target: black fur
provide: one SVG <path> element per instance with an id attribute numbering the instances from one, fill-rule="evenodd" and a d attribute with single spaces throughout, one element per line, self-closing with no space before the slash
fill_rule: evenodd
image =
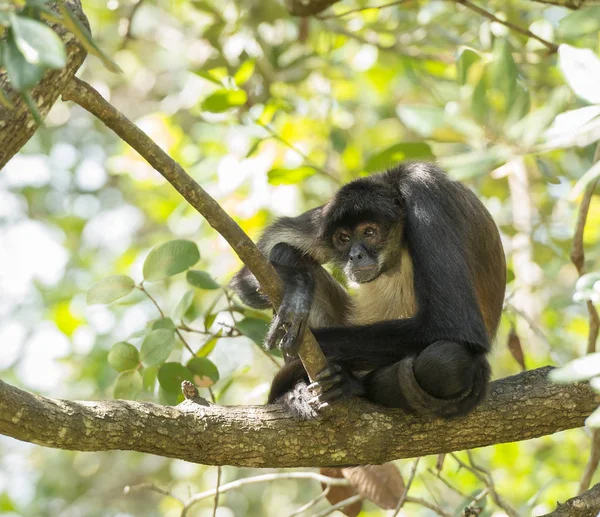
<path id="1" fill-rule="evenodd" d="M 469 190 L 459 183 L 451 181 L 434 164 L 410 163 L 401 165 L 384 173 L 356 180 L 342 187 L 329 203 L 295 218 L 282 219 L 266 231 L 266 237 L 278 231 L 297 232 L 306 254 L 322 262 L 337 258 L 331 250 L 331 237 L 337 228 L 367 221 L 377 222 L 386 232 L 400 228 L 402 244 L 408 247 L 413 264 L 417 311 L 413 317 L 364 325 L 335 325 L 312 329 L 326 356 L 349 372 L 370 372 L 361 379 L 368 399 L 380 404 L 445 417 L 465 414 L 481 401 L 485 394 L 491 370 L 486 358 L 499 321 L 505 289 L 505 269 L 504 256 L 496 227 L 484 207 Z M 307 419 L 311 409 L 307 397 L 286 395 L 307 384 L 306 373 L 296 359 L 285 366 L 273 381 L 269 401 L 282 401 L 297 415 Z M 251 301 L 248 292 L 252 275 L 242 270 L 233 286 L 247 303 Z M 295 270 L 304 268 L 304 275 L 311 276 L 311 266 L 296 257 Z M 303 297 L 309 290 L 302 288 Z"/>

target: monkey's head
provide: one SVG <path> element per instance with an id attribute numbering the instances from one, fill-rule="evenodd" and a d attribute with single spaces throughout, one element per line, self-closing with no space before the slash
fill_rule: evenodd
<path id="1" fill-rule="evenodd" d="M 331 250 L 334 262 L 342 269 L 349 280 L 358 283 L 366 283 L 374 280 L 394 266 L 394 256 L 397 261 L 402 244 L 402 231 L 404 224 L 404 212 L 402 200 L 399 192 L 392 189 L 377 176 L 356 179 L 342 187 L 324 208 L 321 235 Z"/>

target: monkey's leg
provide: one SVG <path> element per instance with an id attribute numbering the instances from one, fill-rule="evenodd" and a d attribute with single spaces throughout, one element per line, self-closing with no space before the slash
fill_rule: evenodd
<path id="1" fill-rule="evenodd" d="M 463 344 L 450 341 L 437 341 L 429 346 L 417 356 L 409 357 L 391 365 L 373 371 L 364 379 L 367 399 L 388 407 L 397 407 L 424 415 L 448 417 L 466 414 L 480 402 L 486 393 L 490 372 L 489 365 L 484 354 L 474 354 Z"/>

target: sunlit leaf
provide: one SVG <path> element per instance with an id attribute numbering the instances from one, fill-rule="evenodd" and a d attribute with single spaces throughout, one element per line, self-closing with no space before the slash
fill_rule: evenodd
<path id="1" fill-rule="evenodd" d="M 108 362 L 116 371 L 124 371 L 134 369 L 139 365 L 140 361 L 139 353 L 136 347 L 129 343 L 125 342 L 119 342 L 114 344 L 108 354 Z"/>
<path id="2" fill-rule="evenodd" d="M 544 135 L 549 139 L 557 138 L 566 135 L 572 134 L 587 123 L 600 115 L 600 105 L 588 106 L 558 114 L 551 125 Z"/>
<path id="3" fill-rule="evenodd" d="M 128 370 L 120 373 L 115 382 L 113 394 L 115 399 L 129 399 L 134 400 L 141 391 L 142 389 L 142 378 L 138 370 Z"/>
<path id="4" fill-rule="evenodd" d="M 597 408 L 585 421 L 585 425 L 588 427 L 595 428 L 599 428 L 600 426 L 600 408 Z"/>
<path id="5" fill-rule="evenodd" d="M 179 393 L 181 390 L 181 383 L 185 380 L 192 382 L 194 381 L 192 372 L 180 363 L 172 362 L 163 364 L 159 369 L 157 376 L 160 386 L 168 392 L 173 393 Z"/>
<path id="6" fill-rule="evenodd" d="M 600 161 L 594 164 L 576 183 L 571 191 L 569 195 L 569 200 L 574 200 L 581 195 L 587 186 L 593 181 L 600 177 Z"/>
<path id="7" fill-rule="evenodd" d="M 236 72 L 233 77 L 236 84 L 240 86 L 246 83 L 250 79 L 254 72 L 255 66 L 255 59 L 249 59 L 242 63 Z"/>
<path id="8" fill-rule="evenodd" d="M 247 100 L 247 93 L 243 90 L 218 90 L 209 96 L 202 102 L 201 107 L 202 110 L 216 113 L 224 112 L 231 108 L 238 107 L 245 104 Z"/>
<path id="9" fill-rule="evenodd" d="M 458 79 L 461 84 L 466 84 L 468 72 L 470 67 L 477 61 L 481 60 L 481 56 L 475 51 L 469 48 L 464 47 L 460 49 L 457 61 L 457 73 Z"/>
<path id="10" fill-rule="evenodd" d="M 197 386 L 206 388 L 212 385 L 219 380 L 219 373 L 215 363 L 204 357 L 194 357 L 188 361 L 186 366 L 188 370 L 192 372 L 194 376 L 194 382 Z"/>
<path id="11" fill-rule="evenodd" d="M 271 185 L 285 185 L 296 184 L 315 174 L 315 169 L 307 166 L 302 166 L 292 169 L 285 169 L 281 168 L 271 169 L 268 173 L 268 180 Z"/>
<path id="12" fill-rule="evenodd" d="M 262 344 L 268 329 L 268 325 L 264 320 L 253 318 L 248 317 L 236 323 L 236 327 L 244 336 L 248 337 L 253 340 L 257 344 Z"/>
<path id="13" fill-rule="evenodd" d="M 43 23 L 32 19 L 21 16 L 11 15 L 11 28 L 16 46 L 28 62 L 34 65 L 38 65 L 49 68 L 62 68 L 66 63 L 66 51 L 63 43 L 57 34 L 49 27 Z"/>
<path id="14" fill-rule="evenodd" d="M 200 255 L 197 245 L 193 242 L 188 240 L 172 240 L 156 247 L 152 250 L 146 259 L 143 266 L 143 273 L 145 280 L 152 281 L 161 280 L 168 277 L 182 272 L 188 269 L 200 260 Z"/>
<path id="15" fill-rule="evenodd" d="M 107 304 L 117 300 L 131 293 L 135 286 L 133 279 L 125 275 L 113 275 L 102 280 L 93 285 L 89 290 L 87 294 L 87 305 L 102 304 Z"/>
<path id="16" fill-rule="evenodd" d="M 156 365 L 151 367 L 147 367 L 143 369 L 142 376 L 143 386 L 143 390 L 150 393 L 154 392 L 155 387 L 157 378 L 158 368 Z"/>
<path id="17" fill-rule="evenodd" d="M 574 360 L 562 367 L 551 371 L 550 374 L 550 379 L 555 382 L 564 383 L 569 383 L 587 380 L 593 377 L 600 375 L 600 353 L 594 353 Z"/>
<path id="18" fill-rule="evenodd" d="M 140 352 L 140 359 L 144 366 L 154 366 L 166 361 L 174 347 L 174 333 L 172 330 L 160 328 L 152 331 L 147 335 L 142 344 Z"/>
<path id="19" fill-rule="evenodd" d="M 205 342 L 197 352 L 196 355 L 198 357 L 205 357 L 209 355 L 214 349 L 219 339 L 224 332 L 220 329 L 217 333 Z"/>
<path id="20" fill-rule="evenodd" d="M 445 118 L 445 114 L 443 109 L 433 106 L 424 105 L 418 106 L 408 106 L 404 105 L 397 108 L 398 115 L 403 124 L 410 129 L 423 136 L 430 136 L 439 128 L 444 124 Z"/>
<path id="21" fill-rule="evenodd" d="M 563 44 L 559 46 L 559 57 L 558 64 L 567 82 L 573 91 L 581 98 L 592 104 L 600 104 L 600 89 L 598 86 L 600 83 L 600 59 L 594 52 L 589 49 L 582 49 Z"/>
<path id="22" fill-rule="evenodd" d="M 186 277 L 187 282 L 191 285 L 202 289 L 209 290 L 219 289 L 220 285 L 211 278 L 209 274 L 203 271 L 197 270 L 191 270 L 187 272 Z"/>

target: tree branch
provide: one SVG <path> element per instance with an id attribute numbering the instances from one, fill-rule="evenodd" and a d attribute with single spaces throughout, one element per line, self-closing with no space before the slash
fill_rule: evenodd
<path id="1" fill-rule="evenodd" d="M 210 225 L 226 239 L 240 258 L 254 274 L 275 308 L 281 303 L 282 284 L 273 267 L 256 246 L 240 227 L 200 185 L 176 162 L 165 153 L 155 142 L 100 95 L 92 86 L 74 77 L 63 92 L 62 99 L 74 101 L 99 119 L 134 149 L 158 172 L 207 220 Z M 308 374 L 312 378 L 327 366 L 327 361 L 313 335 L 308 329 L 304 334 L 300 349 L 300 356 Z"/>
<path id="2" fill-rule="evenodd" d="M 586 492 L 569 500 L 562 504 L 559 503 L 556 510 L 541 517 L 571 517 L 575 516 L 580 517 L 597 517 L 600 510 L 600 482 Z"/>
<path id="3" fill-rule="evenodd" d="M 286 415 L 280 406 L 204 406 L 188 400 L 176 407 L 129 401 L 64 401 L 37 396 L 0 381 L 0 434 L 49 447 L 83 451 L 132 450 L 209 465 L 231 465 L 253 467 L 337 466 L 379 464 L 396 459 L 442 453 L 528 439 L 582 426 L 585 419 L 600 404 L 600 397 L 586 384 L 563 385 L 551 383 L 547 378 L 549 366 L 493 382 L 489 398 L 469 416 L 450 420 L 417 418 L 399 410 L 385 409 L 358 399 L 342 404 L 331 411 L 330 418 L 315 422 L 296 422 Z"/>
<path id="4" fill-rule="evenodd" d="M 0 170 L 19 151 L 37 130 L 37 126 L 27 106 L 18 93 L 10 84 L 6 73 L 4 69 L 0 73 L 0 86 L 6 93 L 13 105 L 12 109 L 0 104 Z M 72 78 L 83 62 L 87 54 L 84 48 L 71 32 L 61 25 L 50 24 L 51 28 L 56 32 L 65 44 L 67 57 L 67 65 L 61 69 L 48 71 L 37 86 L 31 90 L 31 96 L 36 103 L 41 116 L 45 117 L 66 85 Z M 85 26 L 90 27 L 82 9 L 80 0 L 68 0 L 67 5 Z M 49 8 L 56 9 L 56 2 L 48 4 Z"/>
<path id="5" fill-rule="evenodd" d="M 285 3 L 290 13 L 296 16 L 312 16 L 320 13 L 338 2 L 340 0 L 285 0 Z M 571 9 L 578 9 L 584 6 L 600 4 L 600 0 L 533 0 L 531 1 L 544 4 L 565 7 Z"/>

